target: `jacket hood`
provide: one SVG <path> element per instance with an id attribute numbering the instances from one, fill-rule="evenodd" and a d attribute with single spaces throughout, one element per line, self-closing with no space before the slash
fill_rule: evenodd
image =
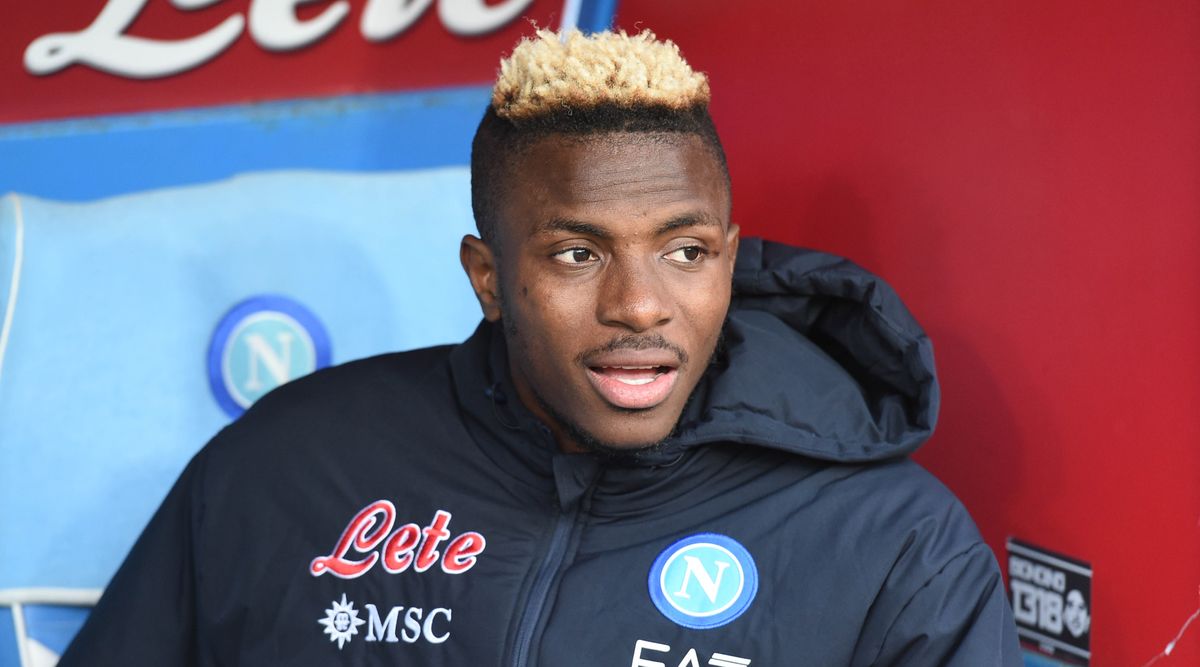
<path id="1" fill-rule="evenodd" d="M 930 340 L 894 292 L 884 281 L 841 257 L 748 237 L 740 243 L 734 279 L 734 292 L 722 350 L 685 411 L 675 438 L 683 446 L 725 441 L 775 448 L 823 460 L 857 462 L 885 459 L 912 453 L 933 433 L 940 398 Z"/>

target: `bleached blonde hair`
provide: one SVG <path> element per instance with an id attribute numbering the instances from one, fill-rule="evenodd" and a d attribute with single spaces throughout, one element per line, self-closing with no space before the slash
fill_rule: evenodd
<path id="1" fill-rule="evenodd" d="M 500 64 L 499 75 L 492 92 L 492 106 L 498 116 L 513 122 L 570 109 L 586 109 L 609 105 L 621 107 L 648 106 L 676 110 L 707 106 L 711 96 L 707 76 L 693 69 L 683 58 L 677 46 L 669 40 L 661 41 L 648 29 L 634 35 L 609 31 L 585 35 L 577 30 L 562 34 L 542 28 L 534 37 L 522 40 Z"/>
<path id="2" fill-rule="evenodd" d="M 515 46 L 512 55 L 502 61 L 492 97 L 472 141 L 471 158 L 472 208 L 481 237 L 500 253 L 496 240 L 497 212 L 509 189 L 518 158 L 528 146 L 546 137 L 587 138 L 634 133 L 662 139 L 669 136 L 693 135 L 702 141 L 718 162 L 728 188 L 729 176 L 724 150 L 709 111 L 709 85 L 706 75 L 692 70 L 671 41 L 659 41 L 650 30 L 631 36 L 623 32 L 606 32 L 586 36 L 574 31 L 561 40 L 559 33 L 543 30 Z"/>

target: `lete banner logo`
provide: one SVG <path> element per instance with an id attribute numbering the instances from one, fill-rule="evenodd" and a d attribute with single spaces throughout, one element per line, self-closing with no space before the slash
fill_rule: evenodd
<path id="1" fill-rule="evenodd" d="M 491 83 L 499 57 L 537 26 L 556 28 L 577 19 L 579 2 L 564 0 L 110 0 L 86 3 L 18 3 L 6 11 L 0 30 L 0 86 L 4 87 L 6 103 L 0 106 L 0 123 L 376 92 L 393 92 Z M 593 23 L 606 23 L 612 17 L 597 10 L 589 14 Z"/>
<path id="2" fill-rule="evenodd" d="M 47 34 L 34 40 L 25 51 L 25 65 L 30 74 L 49 75 L 77 62 L 124 77 L 149 78 L 168 76 L 196 67 L 225 51 L 240 36 L 248 21 L 250 34 L 258 45 L 269 51 L 285 51 L 302 48 L 322 39 L 341 24 L 350 12 L 350 2 L 339 0 L 326 6 L 314 17 L 302 19 L 297 16 L 297 7 L 312 0 L 252 0 L 247 17 L 235 11 L 216 26 L 199 34 L 176 40 L 151 39 L 125 33 L 150 0 L 109 0 L 92 23 L 82 31 Z M 513 21 L 533 0 L 507 0 L 490 6 L 482 0 L 441 0 L 438 4 L 438 15 L 443 25 L 456 36 L 474 36 L 490 32 Z M 401 2 L 394 0 L 368 0 L 360 22 L 363 38 L 377 42 L 390 40 L 406 30 L 431 6 L 432 0 Z M 190 9 L 213 4 L 217 0 L 173 0 L 177 8 Z"/>

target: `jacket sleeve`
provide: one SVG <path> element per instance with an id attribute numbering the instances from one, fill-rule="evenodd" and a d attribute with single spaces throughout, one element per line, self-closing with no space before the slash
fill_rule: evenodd
<path id="1" fill-rule="evenodd" d="M 878 656 L 872 664 L 880 666 L 923 666 L 1018 667 L 1022 664 L 1014 622 L 998 567 L 990 550 L 983 543 L 978 543 L 951 559 L 912 595 L 886 632 Z"/>
<path id="2" fill-rule="evenodd" d="M 195 640 L 197 580 L 195 540 L 200 501 L 196 498 L 202 455 L 198 455 L 184 471 L 146 527 L 59 663 L 59 667 L 92 667 L 140 665 L 195 665 Z"/>

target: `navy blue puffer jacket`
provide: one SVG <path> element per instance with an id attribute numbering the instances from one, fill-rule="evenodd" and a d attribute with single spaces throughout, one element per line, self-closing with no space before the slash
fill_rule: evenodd
<path id="1" fill-rule="evenodd" d="M 756 240 L 742 241 L 723 349 L 691 399 L 675 434 L 662 448 L 628 461 L 559 452 L 548 432 L 514 399 L 501 332 L 485 323 L 465 344 L 376 357 L 330 369 L 275 390 L 194 457 L 129 556 L 61 665 L 534 665 L 675 666 L 1019 665 L 1016 636 L 997 564 L 960 502 L 907 456 L 933 432 L 939 399 L 930 342 L 887 285 L 843 259 Z"/>

